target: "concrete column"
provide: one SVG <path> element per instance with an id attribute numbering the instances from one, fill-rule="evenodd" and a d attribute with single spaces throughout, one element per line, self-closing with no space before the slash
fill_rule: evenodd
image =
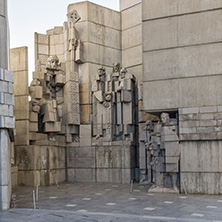
<path id="1" fill-rule="evenodd" d="M 10 205 L 11 195 L 11 172 L 10 149 L 10 141 L 8 131 L 8 129 L 14 127 L 13 113 L 13 109 L 14 99 L 12 93 L 13 73 L 9 72 L 8 71 L 9 42 L 8 26 L 7 15 L 7 0 L 0 0 L 0 96 L 0 155 L 0 209 L 8 209 Z"/>
<path id="2" fill-rule="evenodd" d="M 11 170 L 10 151 L 10 141 L 7 129 L 0 129 L 0 209 L 4 209 L 2 210 L 8 209 L 10 205 L 11 195 Z"/>
<path id="3" fill-rule="evenodd" d="M 9 53 L 8 44 L 9 38 L 8 33 L 8 29 L 7 12 L 7 0 L 0 0 L 0 67 L 4 69 L 8 69 L 8 57 Z"/>

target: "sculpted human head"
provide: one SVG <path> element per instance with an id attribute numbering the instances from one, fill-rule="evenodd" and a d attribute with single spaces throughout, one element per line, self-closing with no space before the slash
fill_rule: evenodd
<path id="1" fill-rule="evenodd" d="M 105 75 L 105 68 L 101 66 L 101 67 L 98 68 L 98 75 L 101 77 Z"/>
<path id="2" fill-rule="evenodd" d="M 162 113 L 161 116 L 161 121 L 164 125 L 169 123 L 170 122 L 170 118 L 168 113 Z"/>
<path id="3" fill-rule="evenodd" d="M 113 63 L 113 72 L 120 72 L 120 63 Z"/>
<path id="4" fill-rule="evenodd" d="M 59 66 L 59 59 L 55 54 L 54 56 L 50 56 L 48 59 L 47 67 L 45 67 L 49 69 L 56 70 Z"/>
<path id="5" fill-rule="evenodd" d="M 127 72 L 126 68 L 122 68 L 120 72 L 120 78 L 123 79 L 125 78 Z"/>

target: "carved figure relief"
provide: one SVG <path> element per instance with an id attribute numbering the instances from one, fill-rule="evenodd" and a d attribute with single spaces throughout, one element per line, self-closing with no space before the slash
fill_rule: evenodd
<path id="1" fill-rule="evenodd" d="M 134 122 L 135 108 L 134 104 L 135 82 L 135 77 L 131 74 L 128 73 L 126 69 L 120 69 L 120 63 L 113 63 L 113 70 L 112 74 L 106 74 L 105 70 L 102 66 L 98 70 L 98 74 L 94 76 L 94 80 L 92 83 L 93 110 L 93 135 L 96 139 L 101 138 L 105 141 L 122 140 L 128 140 L 133 141 L 135 127 L 134 129 L 135 120 Z"/>
<path id="2" fill-rule="evenodd" d="M 178 192 L 179 174 L 179 168 L 180 150 L 178 134 L 178 127 L 176 119 L 170 119 L 169 114 L 167 113 L 162 113 L 160 117 L 160 122 L 154 126 L 151 121 L 146 121 L 146 126 L 141 134 L 140 140 L 144 145 L 146 153 L 145 157 L 146 167 L 146 175 L 141 176 L 143 180 L 148 180 L 148 182 L 153 184 L 150 190 L 153 191 L 161 191 L 164 189 L 170 188 L 176 192 Z"/>

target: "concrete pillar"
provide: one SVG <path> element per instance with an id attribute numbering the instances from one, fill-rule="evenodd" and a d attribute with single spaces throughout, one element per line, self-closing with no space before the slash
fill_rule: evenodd
<path id="1" fill-rule="evenodd" d="M 8 45 L 9 41 L 8 30 L 7 11 L 7 0 L 0 0 L 0 67 L 4 69 L 8 69 L 8 61 L 9 49 Z"/>
<path id="2" fill-rule="evenodd" d="M 11 172 L 10 149 L 10 140 L 8 130 L 14 128 L 13 110 L 14 100 L 12 93 L 13 73 L 9 72 L 8 69 L 9 44 L 8 26 L 7 15 L 7 0 L 0 0 L 0 209 L 8 209 L 10 205 L 11 193 Z"/>

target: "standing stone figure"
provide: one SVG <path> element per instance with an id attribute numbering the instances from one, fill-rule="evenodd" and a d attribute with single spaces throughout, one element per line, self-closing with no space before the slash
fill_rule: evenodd
<path id="1" fill-rule="evenodd" d="M 169 114 L 167 113 L 162 113 L 160 118 L 160 122 L 153 127 L 150 121 L 147 121 L 146 126 L 144 130 L 141 134 L 141 143 L 144 143 L 146 151 L 145 161 L 147 165 L 146 164 L 148 182 L 153 183 L 152 188 L 151 186 L 150 191 L 157 192 L 167 191 L 167 187 L 168 188 L 178 193 L 179 163 L 180 153 L 178 133 L 178 127 L 176 119 L 170 119 Z"/>
<path id="2" fill-rule="evenodd" d="M 122 137 L 123 139 L 132 141 L 134 140 L 135 120 L 135 84 L 136 80 L 133 74 L 129 74 L 125 68 L 122 68 L 120 72 L 119 81 L 119 85 L 117 89 L 117 97 L 116 102 L 117 110 L 116 117 L 117 115 L 116 135 Z"/>
<path id="3" fill-rule="evenodd" d="M 64 72 L 61 67 L 61 64 L 59 64 L 59 60 L 57 56 L 51 56 L 48 58 L 48 62 L 46 66 L 45 78 L 46 86 L 45 99 L 46 99 L 42 106 L 41 112 L 41 116 L 42 122 L 44 125 L 44 132 L 51 133 L 57 133 L 61 131 L 62 109 L 63 111 L 62 107 L 64 102 L 63 87 L 65 83 L 65 77 Z"/>
<path id="4" fill-rule="evenodd" d="M 105 70 L 102 66 L 98 69 L 98 73 L 95 77 L 92 83 L 93 109 L 93 135 L 96 139 L 101 138 L 105 141 L 109 142 L 115 140 L 128 140 L 133 141 L 134 133 L 135 129 L 134 127 L 135 121 L 134 117 L 135 113 L 134 101 L 135 85 L 135 79 L 134 75 L 128 73 L 126 69 L 120 69 L 120 63 L 113 63 L 113 73 L 110 75 L 106 74 Z"/>

